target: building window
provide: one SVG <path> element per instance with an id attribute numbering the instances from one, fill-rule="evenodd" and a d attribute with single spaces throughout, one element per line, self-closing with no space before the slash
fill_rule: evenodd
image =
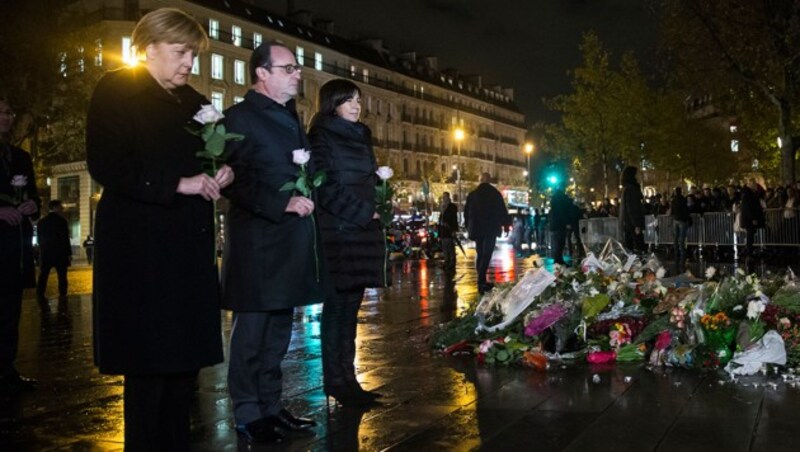
<path id="1" fill-rule="evenodd" d="M 261 45 L 263 40 L 262 34 L 260 33 L 253 33 L 253 47 L 254 49 Z"/>
<path id="2" fill-rule="evenodd" d="M 235 96 L 232 103 L 237 104 L 243 101 L 244 99 L 244 97 L 239 96 Z"/>
<path id="3" fill-rule="evenodd" d="M 296 54 L 297 64 L 302 66 L 305 64 L 304 61 L 304 48 L 299 46 L 297 46 L 296 50 Z"/>
<path id="4" fill-rule="evenodd" d="M 131 37 L 127 36 L 122 37 L 121 49 L 122 61 L 126 64 L 132 66 L 136 64 L 136 57 L 134 49 L 132 45 Z"/>
<path id="5" fill-rule="evenodd" d="M 356 67 L 353 65 L 351 65 L 350 68 L 350 76 L 353 78 L 355 78 L 356 72 Z"/>
<path id="6" fill-rule="evenodd" d="M 193 65 L 191 71 L 192 75 L 199 75 L 200 73 L 200 68 L 199 57 L 195 56 L 193 61 Z"/>
<path id="7" fill-rule="evenodd" d="M 315 69 L 319 71 L 322 71 L 323 67 L 323 57 L 321 53 L 317 52 L 315 52 L 315 56 L 314 65 Z"/>
<path id="8" fill-rule="evenodd" d="M 245 84 L 245 62 L 241 60 L 234 60 L 234 81 L 236 84 L 243 85 Z"/>
<path id="9" fill-rule="evenodd" d="M 66 52 L 60 52 L 59 54 L 60 68 L 60 72 L 63 77 L 67 77 L 67 68 L 68 70 L 67 61 L 67 56 Z"/>
<path id="10" fill-rule="evenodd" d="M 734 139 L 730 142 L 731 152 L 733 152 L 735 153 L 739 151 L 739 141 Z"/>
<path id="11" fill-rule="evenodd" d="M 223 67 L 224 63 L 224 59 L 222 55 L 212 54 L 211 57 L 211 78 L 213 79 L 222 80 L 224 77 L 224 72 Z"/>
<path id="12" fill-rule="evenodd" d="M 209 37 L 213 39 L 219 39 L 219 21 L 215 19 L 209 19 Z"/>
<path id="13" fill-rule="evenodd" d="M 211 102 L 214 107 L 220 112 L 224 110 L 224 93 L 216 91 L 212 91 L 211 96 Z"/>
<path id="14" fill-rule="evenodd" d="M 233 45 L 241 47 L 242 43 L 242 31 L 241 27 L 234 25 L 233 25 L 231 29 L 231 38 Z"/>
<path id="15" fill-rule="evenodd" d="M 364 83 L 369 83 L 369 70 L 365 68 L 362 72 L 363 78 Z"/>

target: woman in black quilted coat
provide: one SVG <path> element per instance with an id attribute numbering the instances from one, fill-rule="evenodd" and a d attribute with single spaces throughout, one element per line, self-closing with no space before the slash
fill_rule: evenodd
<path id="1" fill-rule="evenodd" d="M 362 405 L 372 403 L 380 396 L 376 393 L 365 391 L 356 380 L 354 363 L 357 316 L 366 287 L 387 286 L 385 238 L 376 213 L 375 187 L 378 182 L 376 161 L 372 147 L 370 129 L 358 121 L 361 109 L 359 88 L 350 81 L 338 79 L 327 82 L 320 89 L 318 114 L 314 117 L 309 133 L 314 167 L 327 173 L 327 181 L 318 191 L 318 216 L 323 248 L 333 287 L 329 287 L 321 319 L 322 353 L 325 393 L 345 405 Z"/>

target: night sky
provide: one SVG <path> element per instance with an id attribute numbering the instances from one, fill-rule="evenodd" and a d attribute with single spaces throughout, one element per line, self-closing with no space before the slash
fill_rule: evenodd
<path id="1" fill-rule="evenodd" d="M 481 74 L 484 84 L 498 84 L 514 88 L 516 103 L 526 115 L 528 123 L 554 120 L 558 118 L 543 105 L 542 98 L 570 92 L 568 71 L 580 63 L 579 44 L 583 31 L 594 30 L 616 59 L 626 50 L 633 50 L 646 69 L 646 62 L 652 57 L 656 39 L 657 18 L 647 9 L 648 0 L 335 0 L 294 0 L 295 8 L 313 11 L 315 17 L 333 20 L 336 24 L 335 33 L 347 38 L 382 37 L 387 48 L 396 53 L 414 50 L 417 54 L 438 56 L 440 69 L 455 67 L 463 74 Z M 254 0 L 257 4 L 277 13 L 286 14 L 286 0 Z"/>

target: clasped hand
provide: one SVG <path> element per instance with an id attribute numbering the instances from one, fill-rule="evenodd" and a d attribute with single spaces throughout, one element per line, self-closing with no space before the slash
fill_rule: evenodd
<path id="1" fill-rule="evenodd" d="M 0 207 L 0 221 L 3 221 L 12 226 L 15 226 L 21 223 L 25 215 L 34 215 L 38 210 L 38 205 L 32 200 L 28 200 L 15 207 Z"/>
<path id="2" fill-rule="evenodd" d="M 190 177 L 181 178 L 176 191 L 185 195 L 199 195 L 208 200 L 218 200 L 220 197 L 220 190 L 231 184 L 234 179 L 234 174 L 232 169 L 227 165 L 223 165 L 217 172 L 213 178 L 208 175 L 203 173 Z"/>
<path id="3" fill-rule="evenodd" d="M 285 212 L 290 213 L 295 213 L 302 217 L 310 215 L 313 211 L 315 206 L 313 201 L 308 198 L 300 196 L 294 196 L 290 198 L 285 210 Z"/>

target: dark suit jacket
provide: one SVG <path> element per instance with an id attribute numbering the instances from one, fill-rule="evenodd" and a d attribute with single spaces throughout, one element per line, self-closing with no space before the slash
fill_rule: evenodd
<path id="1" fill-rule="evenodd" d="M 478 238 L 495 237 L 501 234 L 501 226 L 506 226 L 510 224 L 510 219 L 502 196 L 498 190 L 489 183 L 481 183 L 477 188 L 468 195 L 464 209 L 465 221 L 470 238 Z"/>
<path id="2" fill-rule="evenodd" d="M 292 151 L 301 148 L 310 149 L 304 130 L 298 120 L 292 100 L 285 107 L 254 91 L 249 91 L 243 101 L 226 110 L 225 123 L 229 132 L 244 134 L 244 141 L 229 141 L 225 151 L 229 154 L 228 164 L 234 169 L 235 180 L 223 193 L 230 201 L 224 257 L 223 284 L 223 307 L 236 311 L 264 311 L 282 309 L 323 302 L 322 281 L 317 282 L 317 264 L 321 280 L 325 276 L 319 234 L 312 216 L 303 217 L 284 211 L 293 193 L 279 190 L 285 183 L 296 180 L 299 168 L 293 161 Z"/>
<path id="3" fill-rule="evenodd" d="M 213 205 L 198 195 L 188 196 L 175 193 L 180 178 L 194 176 L 201 172 L 201 162 L 195 155 L 203 146 L 202 140 L 185 129 L 206 99 L 188 85 L 174 90 L 172 95 L 158 85 L 144 67 L 110 72 L 99 81 L 91 102 L 87 122 L 87 162 L 91 176 L 105 188 L 97 208 L 95 231 L 94 282 L 94 314 L 95 358 L 101 372 L 117 374 L 157 374 L 190 371 L 222 361 L 219 292 L 215 253 Z"/>
<path id="4" fill-rule="evenodd" d="M 20 225 L 14 227 L 0 220 L 0 291 L 8 291 L 15 292 L 24 287 L 35 287 L 35 277 L 32 244 L 33 228 L 31 222 L 39 217 L 38 213 L 30 217 L 26 217 Z M 0 196 L 0 207 L 15 207 L 14 199 L 16 195 L 15 188 L 11 186 L 11 181 L 14 176 L 20 175 L 26 177 L 26 186 L 22 189 L 25 198 L 33 200 L 40 205 L 35 176 L 30 154 L 19 148 L 0 143 Z"/>
<path id="5" fill-rule="evenodd" d="M 40 250 L 39 254 L 41 265 L 49 265 L 60 266 L 69 264 L 72 251 L 70 242 L 68 222 L 61 215 L 51 212 L 43 218 L 37 224 L 38 243 Z"/>

